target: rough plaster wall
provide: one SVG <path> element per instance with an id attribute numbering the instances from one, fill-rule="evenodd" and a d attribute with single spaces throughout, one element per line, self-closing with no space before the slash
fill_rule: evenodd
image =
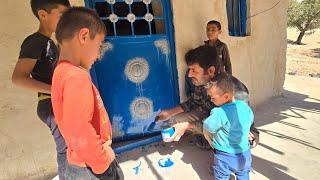
<path id="1" fill-rule="evenodd" d="M 26 36 L 36 31 L 38 27 L 38 21 L 33 15 L 29 4 L 31 0 L 1 0 L 0 13 L 0 20 L 1 24 L 0 33 L 0 50 L 1 58 L 0 79 L 0 93 L 1 97 L 0 104 L 0 153 L 0 179 L 49 179 L 54 175 L 56 170 L 54 144 L 52 137 L 48 129 L 44 123 L 41 123 L 36 114 L 36 106 L 37 100 L 36 93 L 11 85 L 11 75 L 17 60 L 20 49 L 20 45 Z"/>
<path id="2" fill-rule="evenodd" d="M 254 104 L 258 104 L 264 101 L 270 97 L 281 93 L 284 81 L 285 75 L 286 49 L 287 42 L 286 35 L 286 28 L 287 18 L 286 13 L 288 5 L 288 1 L 280 1 L 279 4 L 269 11 L 263 12 L 265 10 L 272 7 L 279 2 L 279 0 L 263 1 L 254 1 L 252 0 L 250 14 L 251 16 L 260 12 L 264 13 L 259 14 L 249 19 L 251 26 L 251 34 L 250 38 L 244 47 L 250 51 L 249 57 L 251 72 L 251 90 Z M 243 71 L 239 68 L 237 72 L 241 76 Z"/>
<path id="3" fill-rule="evenodd" d="M 84 6 L 84 0 L 69 0 L 72 5 L 75 6 Z"/>
<path id="4" fill-rule="evenodd" d="M 23 179 L 22 177 L 38 174 L 40 176 L 53 171 L 55 167 L 46 167 L 41 168 L 36 165 L 41 164 L 52 159 L 53 153 L 48 153 L 38 156 L 35 154 L 41 154 L 40 150 L 51 144 L 47 141 L 43 142 L 42 145 L 38 144 L 42 141 L 38 133 L 45 131 L 44 135 L 49 132 L 39 124 L 35 124 L 35 105 L 34 101 L 36 97 L 36 93 L 22 90 L 13 86 L 11 82 L 11 77 L 12 71 L 16 63 L 21 44 L 26 35 L 31 34 L 37 27 L 36 21 L 32 14 L 31 9 L 27 0 L 2 0 L 0 8 L 0 20 L 1 24 L 0 33 L 0 50 L 1 58 L 0 79 L 0 93 L 1 97 L 0 104 L 0 132 L 1 136 L 0 141 L 0 179 Z M 27 110 L 25 103 L 24 108 L 21 102 L 29 102 Z M 31 118 L 26 120 L 26 116 Z M 36 133 L 34 133 L 36 128 Z"/>
<path id="5" fill-rule="evenodd" d="M 243 37 L 232 37 L 228 35 L 226 11 L 226 4 L 225 0 L 201 0 L 201 3 L 193 0 L 172 0 L 173 14 L 175 30 L 176 46 L 176 53 L 178 69 L 181 99 L 184 100 L 184 76 L 186 68 L 184 60 L 184 55 L 188 49 L 196 47 L 202 44 L 205 39 L 206 41 L 205 28 L 207 21 L 215 19 L 222 23 L 222 34 L 220 39 L 228 45 L 232 62 L 234 75 L 243 81 L 248 87 L 251 93 L 252 104 L 256 105 L 264 101 L 270 97 L 281 94 L 283 83 L 284 83 L 286 54 L 286 13 L 288 4 L 288 0 L 282 1 L 272 9 L 248 19 L 251 27 L 249 30 L 251 36 Z M 267 9 L 273 6 L 279 2 L 278 0 L 262 1 L 251 0 L 249 8 L 250 11 L 248 16 L 254 15 Z"/>
<path id="6" fill-rule="evenodd" d="M 1 0 L 0 13 L 1 24 L 0 33 L 0 51 L 1 57 L 3 61 L 10 61 L 11 65 L 9 69 L 0 68 L 0 78 L 1 82 L 7 81 L 11 76 L 12 69 L 14 68 L 17 59 L 21 44 L 24 38 L 28 35 L 36 31 L 38 27 L 38 22 L 32 13 L 29 0 L 22 0 L 24 1 L 16 0 Z M 83 0 L 70 0 L 71 4 L 76 6 L 84 5 Z M 0 85 L 2 86 L 5 84 L 1 83 Z"/>
<path id="7" fill-rule="evenodd" d="M 0 13 L 1 24 L 0 33 L 0 52 L 2 61 L 10 61 L 10 69 L 1 68 L 0 73 L 1 82 L 8 79 L 11 75 L 11 71 L 15 64 L 18 56 L 20 46 L 22 42 L 26 35 L 32 33 L 36 28 L 36 21 L 32 14 L 31 9 L 29 5 L 29 1 L 7 0 L 1 0 Z M 2 82 L 0 85 L 4 85 Z"/>

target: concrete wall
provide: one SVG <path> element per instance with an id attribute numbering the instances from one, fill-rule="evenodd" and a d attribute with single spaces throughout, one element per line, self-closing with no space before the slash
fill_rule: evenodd
<path id="1" fill-rule="evenodd" d="M 176 53 L 179 75 L 180 93 L 183 100 L 184 98 L 184 75 L 186 70 L 186 66 L 184 60 L 184 53 L 188 50 L 202 44 L 206 38 L 206 34 L 205 30 L 206 24 L 209 20 L 216 19 L 222 23 L 222 34 L 220 39 L 228 45 L 230 53 L 234 75 L 244 82 L 249 87 L 252 104 L 256 105 L 264 101 L 270 97 L 281 94 L 285 75 L 286 47 L 286 13 L 288 4 L 288 0 L 282 1 L 275 0 L 261 1 L 256 1 L 252 0 L 248 3 L 249 10 L 248 17 L 253 16 L 247 20 L 251 27 L 249 29 L 250 35 L 246 37 L 232 37 L 228 35 L 227 25 L 226 6 L 225 0 L 201 0 L 201 2 L 193 0 L 172 0 L 176 42 Z M 275 6 L 273 9 L 257 15 L 256 14 Z"/>

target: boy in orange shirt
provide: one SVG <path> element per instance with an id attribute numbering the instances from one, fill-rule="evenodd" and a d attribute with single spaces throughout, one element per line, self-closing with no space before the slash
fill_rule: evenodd
<path id="1" fill-rule="evenodd" d="M 54 112 L 58 126 L 67 144 L 67 156 L 68 162 L 66 170 L 66 180 L 94 179 L 106 179 L 111 180 L 121 179 L 121 170 L 115 158 L 115 155 L 111 147 L 112 135 L 112 130 L 108 115 L 104 107 L 102 100 L 98 91 L 92 82 L 88 71 L 93 63 L 97 60 L 100 48 L 106 34 L 106 29 L 104 24 L 93 10 L 81 7 L 74 7 L 65 12 L 58 23 L 56 33 L 56 38 L 60 46 L 61 51 L 58 64 L 54 72 L 52 83 L 52 100 Z"/>

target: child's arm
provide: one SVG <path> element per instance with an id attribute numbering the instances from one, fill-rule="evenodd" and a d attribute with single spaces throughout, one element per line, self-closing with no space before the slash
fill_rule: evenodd
<path id="1" fill-rule="evenodd" d="M 108 142 L 104 145 L 102 140 L 94 128 L 93 129 L 92 121 L 94 110 L 94 98 L 95 98 L 92 87 L 91 81 L 88 75 L 76 74 L 67 79 L 63 87 L 63 99 L 62 116 L 61 123 L 59 128 L 61 131 L 71 151 L 74 151 L 88 166 L 92 168 L 93 172 L 97 174 L 100 174 L 106 171 L 110 164 L 114 159 L 114 153 L 110 146 L 108 146 Z"/>
<path id="2" fill-rule="evenodd" d="M 205 118 L 203 125 L 203 129 L 207 131 L 212 134 L 214 134 L 222 127 L 224 123 L 222 118 L 220 118 L 220 113 L 221 109 L 217 107 L 215 108 L 213 108 L 210 115 L 206 120 Z"/>
<path id="3" fill-rule="evenodd" d="M 36 80 L 31 77 L 31 73 L 36 63 L 36 59 L 22 58 L 20 59 L 19 59 L 16 65 L 12 75 L 12 80 L 13 84 L 14 84 L 21 87 L 32 90 L 37 92 L 41 92 L 50 94 L 51 89 L 51 85 L 41 82 Z"/>
<path id="4" fill-rule="evenodd" d="M 225 45 L 222 51 L 222 62 L 224 62 L 225 70 L 228 74 L 232 75 L 232 67 L 230 58 L 229 51 L 227 45 Z"/>

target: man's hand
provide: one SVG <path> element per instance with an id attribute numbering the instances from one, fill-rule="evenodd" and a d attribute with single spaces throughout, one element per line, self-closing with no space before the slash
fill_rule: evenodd
<path id="1" fill-rule="evenodd" d="M 167 120 L 173 116 L 182 112 L 184 112 L 184 110 L 180 107 L 182 106 L 178 106 L 171 109 L 165 110 L 164 110 L 159 113 L 157 117 L 157 120 Z"/>
<path id="2" fill-rule="evenodd" d="M 173 115 L 171 115 L 169 110 L 165 110 L 163 111 L 162 111 L 158 114 L 157 119 L 158 120 L 160 121 L 167 120 Z"/>
<path id="3" fill-rule="evenodd" d="M 171 126 L 175 128 L 175 132 L 172 138 L 172 141 L 179 141 L 182 136 L 184 135 L 185 131 L 193 127 L 193 125 L 191 123 L 187 122 L 179 122 L 181 123 L 173 124 L 175 125 Z"/>
<path id="4" fill-rule="evenodd" d="M 103 145 L 103 149 L 104 148 L 107 154 L 110 158 L 111 163 L 113 160 L 114 162 L 115 156 L 115 154 L 112 148 L 111 149 L 112 140 L 110 140 L 106 141 Z"/>

